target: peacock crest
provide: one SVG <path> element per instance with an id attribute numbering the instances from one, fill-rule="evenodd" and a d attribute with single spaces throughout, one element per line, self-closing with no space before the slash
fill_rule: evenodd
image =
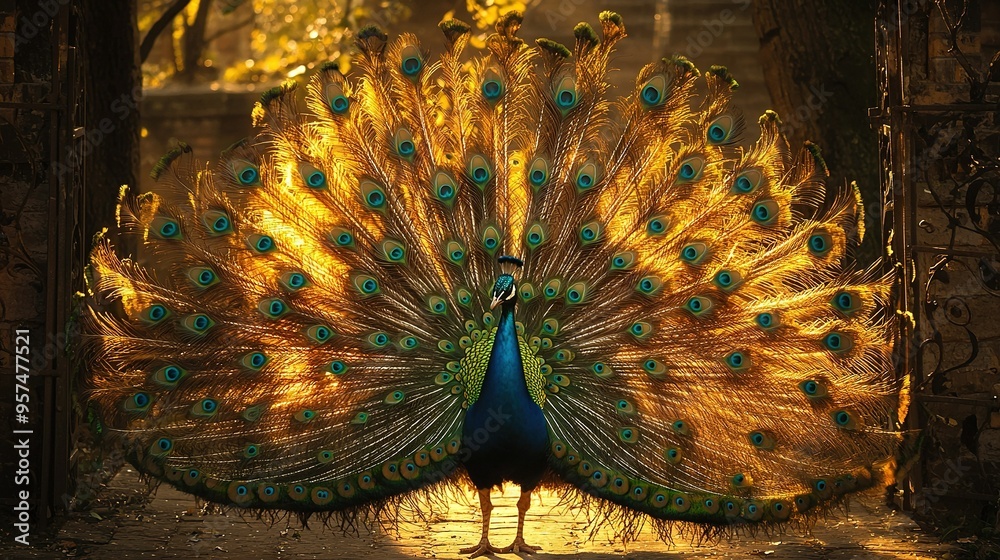
<path id="1" fill-rule="evenodd" d="M 373 26 L 358 33 L 358 73 L 349 78 L 327 64 L 308 83 L 306 113 L 296 110 L 292 83 L 267 93 L 253 112 L 261 136 L 234 145 L 213 168 L 199 165 L 182 145 L 153 169 L 159 186 L 140 196 L 122 193 L 119 234 L 142 248 L 136 258 L 119 257 L 106 237 L 93 248 L 89 343 L 93 366 L 92 394 L 109 432 L 125 440 L 132 462 L 142 471 L 209 500 L 241 507 L 348 516 L 379 511 L 417 489 L 474 481 L 489 521 L 489 487 L 508 479 L 528 493 L 541 483 L 592 496 L 605 506 L 639 512 L 658 522 L 683 521 L 745 528 L 822 511 L 845 493 L 870 486 L 897 439 L 890 428 L 897 393 L 890 356 L 889 278 L 847 266 L 864 230 L 857 191 L 826 193 L 824 164 L 814 148 L 791 155 L 773 112 L 760 117 L 761 138 L 743 148 L 744 118 L 729 102 L 737 83 L 723 67 L 700 73 L 686 58 L 668 58 L 644 67 L 627 98 L 609 100 L 608 61 L 626 29 L 618 14 L 603 12 L 600 33 L 581 22 L 572 48 L 542 38 L 530 46 L 517 37 L 520 14 L 502 16 L 484 51 L 463 59 L 470 28 L 459 21 L 443 21 L 444 49 L 436 59 L 409 33 L 392 40 Z M 530 551 L 519 531 L 513 550 Z M 474 554 L 497 551 L 484 539 Z M 494 424 L 482 443 L 469 438 Z"/>

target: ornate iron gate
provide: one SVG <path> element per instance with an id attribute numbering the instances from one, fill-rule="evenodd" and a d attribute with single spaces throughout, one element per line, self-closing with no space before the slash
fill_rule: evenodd
<path id="1" fill-rule="evenodd" d="M 901 320 L 898 360 L 899 373 L 911 384 L 912 402 L 902 428 L 908 433 L 899 464 L 901 505 L 939 526 L 949 525 L 948 515 L 961 515 L 987 523 L 995 518 L 1000 491 L 1000 479 L 996 475 L 1000 453 L 1000 418 L 998 361 L 1000 357 L 1000 114 L 1000 88 L 989 84 L 1000 79 L 1000 60 L 981 43 L 984 18 L 1000 17 L 985 10 L 985 1 L 881 0 L 875 37 L 881 101 L 873 116 L 880 135 L 885 223 L 892 225 L 891 257 L 899 272 L 898 309 Z"/>

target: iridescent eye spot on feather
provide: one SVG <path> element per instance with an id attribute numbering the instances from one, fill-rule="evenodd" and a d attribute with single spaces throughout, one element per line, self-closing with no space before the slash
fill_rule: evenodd
<path id="1" fill-rule="evenodd" d="M 246 354 L 241 358 L 240 363 L 243 367 L 255 372 L 260 371 L 267 363 L 269 359 L 264 353 L 257 351 Z"/>
<path id="2" fill-rule="evenodd" d="M 334 498 L 333 493 L 328 489 L 324 487 L 315 487 L 310 494 L 310 496 L 312 503 L 318 506 L 324 506 L 330 503 Z"/>
<path id="3" fill-rule="evenodd" d="M 311 421 L 316 417 L 316 413 L 312 410 L 308 409 L 303 410 L 299 411 L 292 417 L 297 421 L 301 423 L 307 423 Z"/>
<path id="4" fill-rule="evenodd" d="M 748 194 L 756 191 L 759 187 L 763 180 L 763 175 L 758 169 L 748 169 L 736 177 L 733 184 L 731 192 L 735 194 Z"/>
<path id="5" fill-rule="evenodd" d="M 171 389 L 176 387 L 180 380 L 184 378 L 187 374 L 186 370 L 176 365 L 166 365 L 153 372 L 152 377 L 153 381 L 158 385 Z"/>
<path id="6" fill-rule="evenodd" d="M 456 240 L 452 240 L 447 243 L 444 249 L 445 257 L 453 264 L 458 265 L 462 265 L 466 255 L 464 246 Z"/>
<path id="7" fill-rule="evenodd" d="M 805 380 L 798 385 L 800 389 L 809 399 L 821 399 L 827 396 L 827 390 L 825 386 L 822 382 L 815 380 Z"/>
<path id="8" fill-rule="evenodd" d="M 375 210 L 379 210 L 383 209 L 386 203 L 386 197 L 382 188 L 371 180 L 365 180 L 360 183 L 360 190 L 363 202 L 370 208 Z"/>
<path id="9" fill-rule="evenodd" d="M 642 368 L 648 375 L 656 379 L 661 379 L 667 374 L 667 367 L 659 360 L 652 358 L 648 358 L 642 362 Z"/>
<path id="10" fill-rule="evenodd" d="M 329 450 L 322 450 L 317 453 L 317 461 L 321 464 L 326 464 L 330 462 L 334 459 L 334 453 Z"/>
<path id="11" fill-rule="evenodd" d="M 387 334 L 383 332 L 377 332 L 370 334 L 367 338 L 368 342 L 373 346 L 377 348 L 382 348 L 386 346 L 390 341 L 390 340 Z"/>
<path id="12" fill-rule="evenodd" d="M 169 438 L 165 437 L 161 437 L 154 442 L 152 448 L 152 452 L 157 455 L 163 455 L 168 453 L 172 450 L 173 446 L 173 441 Z"/>
<path id="13" fill-rule="evenodd" d="M 331 374 L 337 375 L 341 375 L 345 373 L 348 369 L 345 363 L 341 360 L 335 360 L 330 363 L 329 370 Z"/>
<path id="14" fill-rule="evenodd" d="M 297 271 L 285 271 L 278 278 L 279 285 L 288 292 L 295 292 L 307 286 L 308 282 L 304 274 Z"/>
<path id="15" fill-rule="evenodd" d="M 232 223 L 228 215 L 220 211 L 207 211 L 202 216 L 202 221 L 209 230 L 212 235 L 223 235 L 233 232 Z"/>
<path id="16" fill-rule="evenodd" d="M 399 345 L 401 349 L 406 350 L 411 350 L 416 348 L 419 344 L 418 340 L 413 336 L 408 335 L 399 339 Z"/>
<path id="17" fill-rule="evenodd" d="M 636 289 L 641 293 L 648 296 L 653 296 L 660 292 L 663 286 L 663 281 L 657 276 L 652 275 L 641 278 L 637 284 Z"/>
<path id="18" fill-rule="evenodd" d="M 840 409 L 832 412 L 831 415 L 835 423 L 839 428 L 847 430 L 856 430 L 858 427 L 857 419 L 854 414 L 846 410 Z"/>
<path id="19" fill-rule="evenodd" d="M 715 499 L 710 497 L 703 500 L 703 506 L 707 514 L 714 514 L 718 512 L 720 508 L 719 502 Z"/>
<path id="20" fill-rule="evenodd" d="M 339 495 L 344 498 L 350 498 L 354 496 L 356 492 L 353 485 L 350 482 L 344 481 L 338 484 L 337 490 Z"/>
<path id="21" fill-rule="evenodd" d="M 218 283 L 218 278 L 214 270 L 208 267 L 192 267 L 187 274 L 188 278 L 194 283 L 196 287 L 204 289 Z"/>
<path id="22" fill-rule="evenodd" d="M 388 261 L 394 263 L 401 263 L 405 261 L 406 251 L 402 244 L 394 240 L 385 240 L 380 244 L 383 258 Z"/>
<path id="23" fill-rule="evenodd" d="M 707 314 L 713 308 L 713 303 L 711 299 L 703 296 L 691 296 L 684 306 L 686 310 L 696 317 L 700 317 Z"/>
<path id="24" fill-rule="evenodd" d="M 495 226 L 489 225 L 484 230 L 481 239 L 481 243 L 488 253 L 492 255 L 496 252 L 500 245 L 500 232 Z"/>
<path id="25" fill-rule="evenodd" d="M 372 296 L 380 292 L 380 288 L 378 280 L 372 276 L 365 274 L 357 274 L 354 279 L 353 284 L 358 291 L 364 296 Z"/>
<path id="26" fill-rule="evenodd" d="M 487 184 L 492 177 L 492 170 L 486 159 L 482 155 L 476 154 L 470 158 L 467 168 L 467 176 L 481 189 Z"/>
<path id="27" fill-rule="evenodd" d="M 210 398 L 204 398 L 192 407 L 191 414 L 196 417 L 207 418 L 214 416 L 218 409 L 218 402 Z"/>
<path id="28" fill-rule="evenodd" d="M 656 106 L 665 100 L 666 80 L 663 75 L 656 75 L 648 80 L 641 89 L 641 99 L 644 106 L 648 109 Z"/>
<path id="29" fill-rule="evenodd" d="M 459 304 L 466 307 L 470 306 L 472 301 L 472 293 L 468 289 L 464 288 L 459 288 L 456 292 L 456 297 Z"/>
<path id="30" fill-rule="evenodd" d="M 403 391 L 397 390 L 387 395 L 383 401 L 387 404 L 398 404 L 404 401 L 405 395 Z"/>
<path id="31" fill-rule="evenodd" d="M 400 68 L 404 75 L 412 79 L 418 75 L 423 67 L 424 63 L 418 48 L 414 45 L 409 45 L 402 50 L 401 55 Z"/>
<path id="32" fill-rule="evenodd" d="M 549 317 L 542 321 L 542 326 L 541 331 L 543 335 L 554 336 L 558 335 L 560 330 L 560 324 L 558 320 L 552 317 Z"/>
<path id="33" fill-rule="evenodd" d="M 776 329 L 779 325 L 778 318 L 773 313 L 767 312 L 763 312 L 756 315 L 754 320 L 757 325 L 758 326 L 766 331 Z"/>
<path id="34" fill-rule="evenodd" d="M 744 508 L 743 517 L 749 521 L 758 521 L 763 517 L 764 510 L 762 506 L 759 502 L 754 501 L 752 502 L 748 502 Z"/>
<path id="35" fill-rule="evenodd" d="M 366 424 L 369 418 L 369 414 L 363 411 L 357 413 L 350 422 L 350 424 L 357 425 L 362 425 Z"/>
<path id="36" fill-rule="evenodd" d="M 541 224 L 536 222 L 528 229 L 525 235 L 525 240 L 530 249 L 535 249 L 542 245 L 546 240 L 546 233 Z"/>
<path id="37" fill-rule="evenodd" d="M 338 228 L 333 229 L 329 235 L 329 239 L 336 245 L 339 247 L 349 247 L 354 245 L 354 237 L 351 232 L 343 228 Z"/>
<path id="38" fill-rule="evenodd" d="M 700 156 L 691 156 L 683 161 L 680 166 L 677 175 L 677 181 L 681 183 L 687 183 L 697 181 L 701 176 L 706 161 Z"/>
<path id="39" fill-rule="evenodd" d="M 267 298 L 258 303 L 258 311 L 270 319 L 277 319 L 284 315 L 288 311 L 288 307 L 280 298 Z"/>
<path id="40" fill-rule="evenodd" d="M 582 245 L 589 245 L 599 241 L 603 230 L 602 224 L 595 219 L 584 224 L 579 231 L 579 240 Z"/>
<path id="41" fill-rule="evenodd" d="M 659 215 L 651 217 L 647 222 L 646 233 L 650 236 L 659 236 L 663 234 L 667 231 L 669 224 L 669 217 L 666 215 Z"/>
<path id="42" fill-rule="evenodd" d="M 691 503 L 689 499 L 685 494 L 681 493 L 676 493 L 673 498 L 671 505 L 673 509 L 677 512 L 682 513 L 686 512 L 691 508 Z"/>
<path id="43" fill-rule="evenodd" d="M 137 392 L 125 401 L 124 405 L 125 411 L 134 413 L 147 411 L 151 401 L 148 393 L 142 392 Z"/>
<path id="44" fill-rule="evenodd" d="M 547 282 L 543 288 L 543 293 L 546 299 L 549 300 L 553 299 L 558 296 L 561 290 L 562 284 L 560 280 L 556 278 L 551 280 Z"/>
<path id="45" fill-rule="evenodd" d="M 811 235 L 808 241 L 808 248 L 811 253 L 816 256 L 825 256 L 832 250 L 832 239 L 828 233 L 824 231 L 820 231 Z"/>
<path id="46" fill-rule="evenodd" d="M 597 168 L 595 164 L 591 163 L 587 163 L 579 169 L 576 176 L 575 183 L 578 192 L 583 192 L 593 187 L 597 180 Z"/>
<path id="47" fill-rule="evenodd" d="M 748 438 L 750 442 L 754 447 L 765 450 L 773 450 L 775 446 L 775 439 L 772 433 L 759 430 L 748 433 Z"/>
<path id="48" fill-rule="evenodd" d="M 638 428 L 632 427 L 630 426 L 619 429 L 618 434 L 620 440 L 626 443 L 636 443 L 639 438 L 639 432 Z"/>
<path id="49" fill-rule="evenodd" d="M 176 220 L 162 216 L 157 216 L 150 221 L 149 231 L 156 237 L 167 240 L 177 239 L 181 238 L 181 229 L 179 224 Z"/>
<path id="50" fill-rule="evenodd" d="M 629 401 L 625 399 L 620 399 L 615 406 L 617 412 L 623 414 L 632 414 L 635 412 L 635 408 L 633 404 Z"/>
<path id="51" fill-rule="evenodd" d="M 681 260 L 690 265 L 697 265 L 704 261 L 708 253 L 708 248 L 706 244 L 701 242 L 694 242 L 686 245 L 682 248 L 680 254 Z"/>
<path id="52" fill-rule="evenodd" d="M 258 186 L 260 183 L 260 171 L 257 165 L 244 159 L 238 159 L 229 162 L 228 166 L 230 170 L 240 186 Z"/>
<path id="53" fill-rule="evenodd" d="M 528 175 L 531 186 L 536 190 L 546 184 L 549 178 L 549 168 L 548 161 L 543 157 L 536 157 L 530 166 Z"/>
<path id="54" fill-rule="evenodd" d="M 734 351 L 726 356 L 724 359 L 725 364 L 734 372 L 741 372 L 751 368 L 751 360 L 748 354 L 742 351 Z"/>
<path id="55" fill-rule="evenodd" d="M 654 330 L 650 323 L 643 321 L 635 321 L 629 328 L 629 333 L 638 339 L 642 340 L 648 338 Z"/>
<path id="56" fill-rule="evenodd" d="M 154 325 L 159 323 L 166 319 L 170 314 L 166 307 L 161 304 L 155 304 L 146 308 L 140 315 L 140 319 L 147 324 Z"/>
<path id="57" fill-rule="evenodd" d="M 686 436 L 690 434 L 690 427 L 688 423 L 683 420 L 679 419 L 672 422 L 671 429 L 677 434 Z"/>
<path id="58" fill-rule="evenodd" d="M 727 142 L 732 134 L 735 125 L 735 121 L 731 115 L 722 115 L 713 120 L 707 129 L 706 140 L 712 144 L 722 144 Z"/>
<path id="59" fill-rule="evenodd" d="M 743 473 L 738 473 L 733 475 L 730 481 L 733 488 L 740 489 L 747 488 L 752 486 L 751 478 Z"/>
<path id="60" fill-rule="evenodd" d="M 340 85 L 336 83 L 331 83 L 326 86 L 325 92 L 328 106 L 335 115 L 343 115 L 349 110 L 349 101 Z"/>
<path id="61" fill-rule="evenodd" d="M 181 322 L 181 325 L 190 332 L 194 334 L 200 335 L 205 333 L 216 324 L 210 317 L 202 313 L 198 313 L 184 317 Z"/>
<path id="62" fill-rule="evenodd" d="M 636 254 L 631 251 L 627 251 L 614 255 L 611 259 L 611 270 L 629 270 L 634 266 L 636 259 Z"/>
<path id="63" fill-rule="evenodd" d="M 520 298 L 526 303 L 530 301 L 536 297 L 536 291 L 534 285 L 528 282 L 520 284 L 519 294 Z"/>
<path id="64" fill-rule="evenodd" d="M 274 239 L 267 235 L 257 234 L 252 234 L 247 237 L 247 241 L 252 250 L 258 253 L 262 254 L 270 252 L 275 248 Z"/>
<path id="65" fill-rule="evenodd" d="M 427 299 L 428 308 L 433 314 L 440 315 L 444 315 L 447 311 L 447 303 L 444 298 L 436 295 L 432 295 Z"/>
<path id="66" fill-rule="evenodd" d="M 410 131 L 404 128 L 400 128 L 394 135 L 394 145 L 396 154 L 402 158 L 409 160 L 412 160 L 415 153 L 415 145 Z"/>
<path id="67" fill-rule="evenodd" d="M 322 344 L 328 341 L 333 335 L 332 329 L 325 325 L 312 325 L 306 331 L 307 337 L 313 342 L 317 344 Z"/>
<path id="68" fill-rule="evenodd" d="M 577 282 L 570 285 L 566 292 L 566 303 L 569 305 L 574 305 L 582 303 L 586 300 L 588 289 L 587 283 L 580 281 L 582 282 Z"/>
<path id="69" fill-rule="evenodd" d="M 567 76 L 561 79 L 557 84 L 553 95 L 553 99 L 557 107 L 564 115 L 576 106 L 578 102 L 578 93 L 576 87 L 576 82 L 574 78 Z"/>
<path id="70" fill-rule="evenodd" d="M 723 269 L 718 272 L 713 279 L 713 283 L 719 288 L 726 292 L 731 292 L 737 288 L 743 281 L 741 274 L 735 271 Z"/>
<path id="71" fill-rule="evenodd" d="M 669 503 L 669 499 L 667 495 L 661 491 L 657 491 L 650 499 L 652 504 L 657 507 L 665 507 Z"/>
<path id="72" fill-rule="evenodd" d="M 835 295 L 831 301 L 831 304 L 839 311 L 847 315 L 851 315 L 861 308 L 861 303 L 860 298 L 848 291 L 842 290 Z"/>
<path id="73" fill-rule="evenodd" d="M 770 226 L 777 222 L 779 215 L 779 209 L 777 204 L 774 200 L 766 199 L 756 203 L 752 209 L 751 213 L 751 217 L 755 223 L 764 226 Z"/>
<path id="74" fill-rule="evenodd" d="M 434 194 L 437 199 L 449 206 L 453 204 L 456 197 L 458 188 L 454 180 L 449 173 L 443 171 L 439 171 L 435 174 L 434 181 Z"/>
<path id="75" fill-rule="evenodd" d="M 850 336 L 845 333 L 834 331 L 826 335 L 823 339 L 823 344 L 826 349 L 836 354 L 839 354 L 847 352 L 853 347 L 853 341 Z"/>
<path id="76" fill-rule="evenodd" d="M 375 486 L 375 480 L 370 473 L 362 473 L 358 478 L 358 485 L 361 489 L 366 490 L 372 490 Z"/>
<path id="77" fill-rule="evenodd" d="M 671 464 L 676 465 L 680 463 L 683 457 L 681 449 L 677 447 L 671 447 L 664 450 L 664 458 Z"/>
<path id="78" fill-rule="evenodd" d="M 488 102 L 493 103 L 497 101 L 504 95 L 505 91 L 503 80 L 497 71 L 491 68 L 484 73 L 484 78 L 480 88 L 483 96 Z"/>
<path id="79" fill-rule="evenodd" d="M 607 378 L 613 376 L 614 373 L 612 368 L 605 363 L 600 361 L 595 363 L 591 366 L 591 370 L 598 378 Z"/>

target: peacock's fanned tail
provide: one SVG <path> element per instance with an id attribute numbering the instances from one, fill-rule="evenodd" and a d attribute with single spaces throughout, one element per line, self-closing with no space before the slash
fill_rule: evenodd
<path id="1" fill-rule="evenodd" d="M 760 118 L 761 137 L 750 149 L 739 147 L 744 117 L 729 104 L 736 83 L 722 67 L 701 73 L 684 58 L 666 59 L 643 68 L 629 96 L 612 102 L 607 75 L 614 45 L 626 32 L 618 14 L 604 12 L 600 32 L 580 23 L 572 48 L 542 39 L 529 46 L 516 37 L 520 15 L 503 16 L 485 51 L 465 62 L 468 25 L 443 21 L 444 51 L 436 60 L 409 33 L 391 41 L 375 27 L 358 33 L 360 75 L 350 80 L 331 66 L 318 71 L 307 88 L 307 113 L 297 111 L 291 84 L 268 93 L 253 113 L 262 135 L 229 149 L 215 168 L 201 167 L 181 147 L 158 165 L 155 192 L 123 196 L 118 218 L 123 241 L 139 247 L 139 259 L 123 258 L 103 239 L 92 252 L 93 297 L 89 322 L 93 393 L 107 427 L 125 440 L 139 469 L 210 500 L 245 507 L 302 511 L 354 511 L 461 477 L 463 409 L 478 397 L 496 317 L 488 310 L 498 255 L 521 256 L 517 316 L 527 383 L 550 428 L 551 469 L 560 483 L 653 519 L 752 525 L 821 510 L 844 493 L 869 485 L 896 442 L 891 424 L 897 389 L 892 377 L 889 279 L 871 271 L 849 272 L 850 253 L 862 235 L 861 203 L 853 190 L 827 196 L 819 152 L 811 147 L 792 157 L 770 112 Z"/>

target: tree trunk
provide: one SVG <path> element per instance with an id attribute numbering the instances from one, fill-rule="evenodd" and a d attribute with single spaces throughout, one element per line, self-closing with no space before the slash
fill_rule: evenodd
<path id="1" fill-rule="evenodd" d="M 202 70 L 202 62 L 207 44 L 206 39 L 206 32 L 209 14 L 212 2 L 208 0 L 200 0 L 193 22 L 188 24 L 185 16 L 185 27 L 182 39 L 182 67 L 177 77 L 182 81 L 188 83 L 194 82 Z"/>
<path id="2" fill-rule="evenodd" d="M 124 184 L 136 189 L 138 184 L 140 120 L 139 109 L 142 87 L 138 53 L 137 7 L 133 0 L 81 0 L 81 18 L 85 36 L 82 41 L 85 84 L 85 131 L 92 134 L 84 144 L 84 179 L 87 190 L 86 205 L 87 243 L 94 232 L 104 227 L 113 227 L 119 188 Z"/>
<path id="3" fill-rule="evenodd" d="M 876 86 L 874 65 L 874 34 L 875 2 L 871 0 L 754 0 L 754 21 L 760 40 L 760 57 L 774 108 L 778 113 L 792 149 L 796 150 L 808 139 L 819 145 L 830 172 L 827 183 L 833 190 L 856 181 L 861 190 L 866 212 L 866 238 L 858 258 L 866 264 L 881 255 L 877 136 L 869 125 L 868 108 L 876 105 Z"/>

